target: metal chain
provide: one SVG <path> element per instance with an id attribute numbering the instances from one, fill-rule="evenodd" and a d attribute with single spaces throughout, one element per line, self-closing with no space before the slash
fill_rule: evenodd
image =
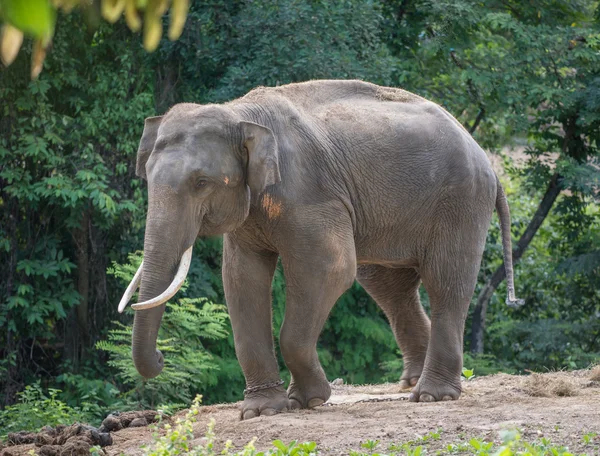
<path id="1" fill-rule="evenodd" d="M 280 386 L 284 384 L 284 380 L 280 380 L 276 381 L 260 385 L 251 387 L 248 387 L 244 389 L 244 396 L 245 396 L 251 393 L 259 391 L 276 387 Z"/>

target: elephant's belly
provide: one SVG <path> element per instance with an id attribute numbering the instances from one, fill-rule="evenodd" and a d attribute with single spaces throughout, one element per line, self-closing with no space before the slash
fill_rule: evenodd
<path id="1" fill-rule="evenodd" d="M 395 268 L 408 267 L 418 267 L 419 263 L 418 254 L 418 246 L 422 243 L 410 236 L 403 236 L 401 230 L 393 235 L 391 233 L 383 238 L 371 236 L 365 239 L 356 238 L 356 248 L 357 264 L 375 264 L 387 267 Z"/>

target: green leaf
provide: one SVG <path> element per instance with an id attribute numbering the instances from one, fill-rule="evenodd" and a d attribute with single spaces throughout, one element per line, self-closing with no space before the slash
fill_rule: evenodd
<path id="1" fill-rule="evenodd" d="M 8 22 L 20 30 L 37 38 L 48 38 L 52 36 L 54 28 L 56 13 L 49 0 L 0 0 L 0 12 L 4 21 Z"/>

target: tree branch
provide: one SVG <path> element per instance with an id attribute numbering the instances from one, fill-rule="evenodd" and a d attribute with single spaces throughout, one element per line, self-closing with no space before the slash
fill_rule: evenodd
<path id="1" fill-rule="evenodd" d="M 472 125 L 469 129 L 469 132 L 472 136 L 476 130 L 483 119 L 485 115 L 485 107 L 482 105 L 480 105 L 478 114 L 477 115 L 475 120 Z"/>

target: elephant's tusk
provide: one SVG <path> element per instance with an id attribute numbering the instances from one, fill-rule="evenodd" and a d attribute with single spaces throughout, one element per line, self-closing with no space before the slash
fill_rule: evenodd
<path id="1" fill-rule="evenodd" d="M 147 309 L 159 306 L 163 304 L 176 294 L 183 284 L 184 282 L 190 267 L 192 255 L 193 245 L 189 249 L 185 251 L 181 258 L 178 270 L 173 280 L 167 289 L 160 295 L 150 300 L 141 303 L 133 304 L 132 307 L 135 310 L 140 310 Z"/>
<path id="2" fill-rule="evenodd" d="M 141 276 L 143 265 L 143 261 L 142 261 L 132 280 L 128 286 L 118 306 L 118 312 L 122 313 L 133 295 L 138 288 L 141 280 Z"/>

